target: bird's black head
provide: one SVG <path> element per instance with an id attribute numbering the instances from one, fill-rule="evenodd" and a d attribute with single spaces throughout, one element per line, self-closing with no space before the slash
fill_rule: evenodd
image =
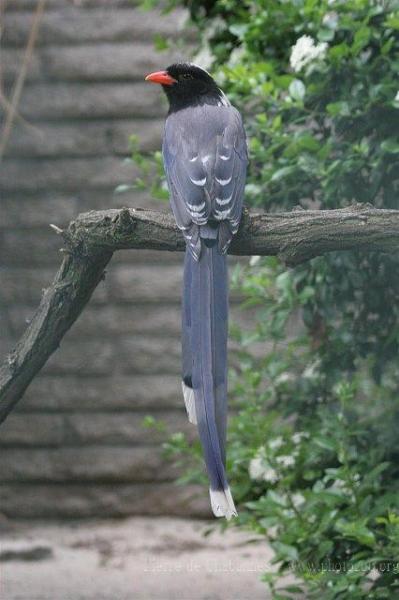
<path id="1" fill-rule="evenodd" d="M 194 105 L 203 104 L 225 104 L 226 100 L 223 93 L 208 72 L 196 65 L 188 63 L 177 63 L 170 66 L 164 71 L 152 73 L 145 78 L 148 81 L 161 84 L 169 100 L 171 112 Z"/>

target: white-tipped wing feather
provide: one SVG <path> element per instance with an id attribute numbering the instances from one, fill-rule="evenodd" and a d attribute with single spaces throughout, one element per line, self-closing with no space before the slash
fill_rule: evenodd
<path id="1" fill-rule="evenodd" d="M 195 400 L 194 393 L 193 389 L 185 385 L 185 384 L 182 380 L 182 387 L 185 405 L 188 417 L 189 422 L 195 425 L 197 424 L 197 419 L 195 407 Z"/>
<path id="2" fill-rule="evenodd" d="M 211 505 L 213 513 L 216 517 L 225 517 L 228 521 L 233 517 L 237 516 L 237 513 L 230 489 L 229 487 L 224 490 L 216 490 L 209 489 Z"/>

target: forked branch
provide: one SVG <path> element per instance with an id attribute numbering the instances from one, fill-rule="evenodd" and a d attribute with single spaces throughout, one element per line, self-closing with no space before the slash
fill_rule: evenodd
<path id="1" fill-rule="evenodd" d="M 125 249 L 149 249 L 179 251 L 184 250 L 184 241 L 171 215 L 148 210 L 123 208 L 118 210 L 99 211 L 82 214 L 64 230 L 53 226 L 64 242 L 64 259 L 52 285 L 44 292 L 40 304 L 27 329 L 0 369 L 0 423 L 4 420 L 21 397 L 31 381 L 58 347 L 63 337 L 81 313 L 97 285 L 104 275 L 104 271 L 114 251 Z M 399 211 L 377 209 L 367 205 L 356 205 L 347 208 L 327 211 L 311 211 L 299 210 L 288 213 L 256 214 L 244 213 L 240 229 L 231 246 L 230 253 L 237 255 L 271 255 L 280 257 L 287 265 L 293 266 L 330 251 L 357 250 L 366 251 L 397 252 L 399 248 Z"/>

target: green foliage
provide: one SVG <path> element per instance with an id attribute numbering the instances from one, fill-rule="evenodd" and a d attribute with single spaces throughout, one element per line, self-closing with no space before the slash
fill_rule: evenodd
<path id="1" fill-rule="evenodd" d="M 343 590 L 352 589 L 351 598 L 369 598 L 391 597 L 388 592 L 397 571 L 398 530 L 388 532 L 379 520 L 383 514 L 395 519 L 395 491 L 390 484 L 395 469 L 384 457 L 383 447 L 371 445 L 380 432 L 377 424 L 373 428 L 352 407 L 356 392 L 355 386 L 346 383 L 336 388 L 335 407 L 322 405 L 316 408 L 312 414 L 289 425 L 276 418 L 272 423 L 272 434 L 266 437 L 250 459 L 244 481 L 250 481 L 250 488 L 244 500 L 247 511 L 240 513 L 239 524 L 265 535 L 269 540 L 275 552 L 275 559 L 280 565 L 279 572 L 292 571 L 306 583 L 307 597 L 340 598 Z M 372 570 L 386 569 L 391 568 L 391 579 L 385 582 L 379 581 L 375 593 L 366 589 Z M 240 454 L 240 444 L 251 447 L 251 437 L 246 435 L 232 440 L 233 448 Z M 268 573 L 267 580 L 273 589 L 276 577 Z M 239 474 L 233 466 L 233 478 L 239 479 Z M 381 588 L 386 588 L 387 596 L 382 595 Z"/>
<path id="2" fill-rule="evenodd" d="M 131 154 L 130 158 L 125 159 L 125 162 L 133 164 L 140 170 L 140 176 L 136 178 L 132 185 L 122 184 L 116 187 L 115 193 L 123 193 L 135 189 L 148 191 L 154 198 L 163 201 L 169 200 L 169 196 L 166 183 L 164 180 L 164 175 L 162 155 L 160 151 L 155 151 L 150 158 L 142 153 L 140 149 L 139 138 L 135 135 L 131 135 L 129 139 L 129 149 Z"/>
<path id="3" fill-rule="evenodd" d="M 247 266 L 234 269 L 233 283 L 244 296 L 243 310 L 257 311 L 256 325 L 252 331 L 231 330 L 239 345 L 237 366 L 231 374 L 231 387 L 237 411 L 229 426 L 228 471 L 241 512 L 234 524 L 264 535 L 274 547 L 279 574 L 293 572 L 307 597 L 329 599 L 399 598 L 397 586 L 399 565 L 398 454 L 397 450 L 399 369 L 399 257 L 373 253 L 331 253 L 289 271 L 274 258 L 252 258 Z M 330 209 L 358 202 L 385 208 L 399 208 L 399 102 L 397 73 L 399 68 L 399 7 L 397 1 L 357 0 L 203 0 L 185 2 L 213 60 L 212 72 L 243 115 L 249 139 L 250 169 L 245 199 L 252 206 L 280 212 L 297 206 Z M 188 478 L 203 481 L 199 447 L 191 448 L 182 435 L 169 443 L 168 451 L 185 459 L 191 454 L 194 462 Z M 276 599 L 292 597 L 296 586 L 276 591 L 276 573 L 264 575 Z M 265 348 L 255 354 L 254 345 Z"/>

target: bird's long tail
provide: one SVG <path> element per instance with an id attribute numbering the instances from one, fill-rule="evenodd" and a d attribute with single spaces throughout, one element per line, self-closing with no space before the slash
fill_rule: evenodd
<path id="1" fill-rule="evenodd" d="M 226 476 L 225 465 L 226 426 L 227 416 L 227 338 L 228 316 L 228 290 L 226 256 L 219 253 L 218 246 L 211 240 L 202 240 L 202 248 L 199 260 L 195 260 L 186 249 L 183 291 L 182 346 L 183 354 L 183 389 L 189 420 L 197 424 L 210 484 L 210 496 L 213 513 L 218 517 L 224 516 L 228 519 L 237 514 Z"/>

